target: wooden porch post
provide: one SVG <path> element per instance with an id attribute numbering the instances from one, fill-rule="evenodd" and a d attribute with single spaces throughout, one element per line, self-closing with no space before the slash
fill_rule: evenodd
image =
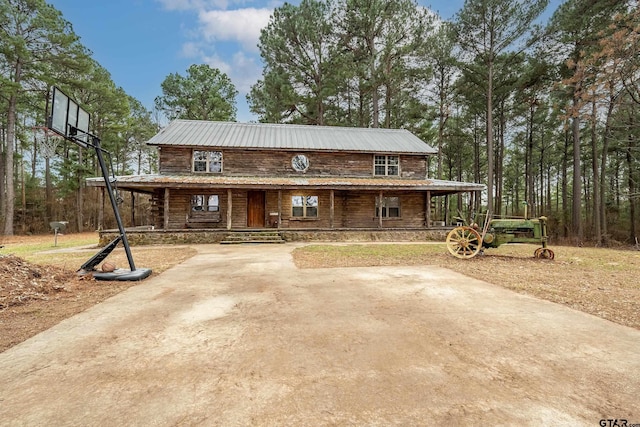
<path id="1" fill-rule="evenodd" d="M 330 228 L 333 229 L 334 227 L 334 218 L 335 198 L 335 192 L 332 188 L 332 190 L 330 190 Z"/>
<path id="2" fill-rule="evenodd" d="M 378 227 L 381 228 L 383 227 L 383 214 L 382 216 L 383 210 L 383 193 L 381 190 L 379 193 L 379 203 L 378 210 L 379 220 Z"/>
<path id="3" fill-rule="evenodd" d="M 98 204 L 99 202 L 98 221 L 98 230 L 103 230 L 104 224 L 104 213 L 105 187 L 100 187 L 100 190 L 98 194 L 99 195 L 99 199 Z"/>
<path id="4" fill-rule="evenodd" d="M 431 191 L 426 191 L 426 198 L 425 215 L 426 227 L 427 229 L 431 228 Z"/>
<path id="5" fill-rule="evenodd" d="M 167 230 L 169 229 L 169 206 L 170 190 L 169 188 L 165 188 L 164 195 L 164 229 Z"/>
<path id="6" fill-rule="evenodd" d="M 231 189 L 227 189 L 227 229 L 231 231 L 232 225 L 232 196 L 233 194 Z"/>
<path id="7" fill-rule="evenodd" d="M 131 226 L 134 227 L 136 226 L 136 222 L 135 213 L 136 203 L 135 192 L 133 191 L 131 191 Z"/>
<path id="8" fill-rule="evenodd" d="M 279 229 L 281 228 L 282 210 L 282 190 L 278 190 L 278 211 L 277 228 Z"/>
<path id="9" fill-rule="evenodd" d="M 448 194 L 445 197 L 445 214 L 444 218 L 445 222 L 445 225 L 449 225 L 450 222 L 449 207 L 450 198 Z"/>

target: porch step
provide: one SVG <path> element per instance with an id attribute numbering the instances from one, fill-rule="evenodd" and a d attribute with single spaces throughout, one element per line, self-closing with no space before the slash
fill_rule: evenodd
<path id="1" fill-rule="evenodd" d="M 219 244 L 231 244 L 254 243 L 285 243 L 285 242 L 279 232 L 270 230 L 268 231 L 244 231 L 234 232 L 225 237 Z"/>

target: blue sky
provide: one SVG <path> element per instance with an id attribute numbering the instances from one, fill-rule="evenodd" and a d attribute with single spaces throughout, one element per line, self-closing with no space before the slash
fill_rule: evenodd
<path id="1" fill-rule="evenodd" d="M 260 29 L 267 24 L 272 10 L 284 2 L 277 0 L 48 0 L 72 25 L 83 44 L 93 52 L 93 57 L 110 73 L 115 83 L 152 110 L 155 97 L 161 95 L 161 83 L 171 73 L 185 74 L 191 64 L 206 63 L 227 73 L 240 93 L 238 97 L 238 121 L 245 122 L 257 119 L 249 111 L 245 96 L 249 89 L 261 76 L 262 67 L 257 46 Z M 436 11 L 444 18 L 450 18 L 463 6 L 464 0 L 430 0 L 417 2 Z M 547 15 L 556 9 L 561 0 L 551 0 Z M 296 4 L 300 1 L 289 1 Z"/>

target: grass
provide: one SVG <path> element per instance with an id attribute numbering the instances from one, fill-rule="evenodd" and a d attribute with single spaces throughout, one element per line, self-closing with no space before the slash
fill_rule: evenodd
<path id="1" fill-rule="evenodd" d="M 308 253 L 323 257 L 333 257 L 350 259 L 375 260 L 384 260 L 389 263 L 397 264 L 397 260 L 412 260 L 416 257 L 432 255 L 449 255 L 445 243 L 414 244 L 390 243 L 388 244 L 367 244 L 311 245 L 296 249 L 295 253 Z M 639 266 L 640 251 L 615 249 L 564 247 L 552 247 L 556 255 L 556 260 L 567 263 L 616 270 L 625 270 L 631 266 Z M 537 246 L 528 244 L 509 244 L 485 250 L 485 256 L 505 256 L 517 258 L 531 258 Z M 484 256 L 478 255 L 475 259 L 482 259 Z"/>
<path id="2" fill-rule="evenodd" d="M 97 247 L 99 237 L 97 233 L 93 232 L 89 233 L 82 233 L 58 235 L 57 246 L 54 246 L 54 235 L 46 236 L 47 235 L 27 236 L 3 236 L 0 242 L 4 247 L 0 249 L 0 253 L 11 254 L 21 257 L 27 257 L 36 253 L 44 251 L 56 250 L 93 245 Z"/>
<path id="3" fill-rule="evenodd" d="M 98 234 L 94 232 L 89 233 L 80 233 L 59 235 L 57 241 L 57 246 L 54 246 L 54 235 L 22 236 L 4 236 L 3 243 L 4 247 L 0 250 L 0 254 L 11 254 L 36 264 L 45 265 L 54 265 L 71 270 L 76 270 L 98 250 Z M 87 247 L 92 248 L 84 250 L 79 248 Z"/>
<path id="4" fill-rule="evenodd" d="M 97 232 L 89 232 L 85 233 L 66 234 L 58 236 L 57 246 L 54 246 L 54 234 L 48 235 L 24 236 L 3 236 L 1 243 L 4 247 L 0 249 L 0 255 L 6 255 L 11 254 L 24 259 L 29 262 L 41 265 L 54 265 L 69 270 L 76 271 L 88 260 L 101 249 L 98 246 L 99 237 Z M 151 246 L 131 247 L 131 249 L 136 267 L 143 267 L 152 268 L 154 273 L 159 273 L 182 261 L 189 258 L 195 254 L 196 250 L 186 247 L 182 248 L 177 256 L 173 251 L 168 257 L 166 248 Z M 128 268 L 128 261 L 121 243 L 109 256 L 109 260 L 115 262 L 119 268 Z"/>

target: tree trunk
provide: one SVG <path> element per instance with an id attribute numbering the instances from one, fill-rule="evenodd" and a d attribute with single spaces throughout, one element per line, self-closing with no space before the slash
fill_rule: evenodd
<path id="1" fill-rule="evenodd" d="M 379 128 L 379 102 L 378 85 L 376 76 L 375 63 L 376 50 L 375 45 L 375 39 L 373 36 L 368 40 L 370 55 L 370 68 L 369 72 L 370 74 L 369 78 L 370 78 L 372 102 L 372 128 Z"/>
<path id="2" fill-rule="evenodd" d="M 7 135 L 5 159 L 5 176 L 6 202 L 4 212 L 5 220 L 4 235 L 10 236 L 14 234 L 14 202 L 15 198 L 14 177 L 14 151 L 16 135 L 16 120 L 17 94 L 13 93 L 9 98 L 7 119 Z M 16 67 L 16 76 L 21 68 L 19 61 Z M 16 80 L 20 81 L 17 77 Z"/>
<path id="3" fill-rule="evenodd" d="M 36 175 L 36 162 L 38 151 L 38 146 L 37 139 L 34 132 L 32 159 L 31 166 L 31 173 L 32 179 L 35 179 Z"/>
<path id="4" fill-rule="evenodd" d="M 493 126 L 493 107 L 492 103 L 493 77 L 493 58 L 489 58 L 488 67 L 487 98 L 486 127 L 487 155 L 487 186 L 488 190 L 487 195 L 487 207 L 490 212 L 494 212 L 494 200 L 493 196 L 494 188 L 494 161 Z"/>
<path id="5" fill-rule="evenodd" d="M 499 128 L 497 154 L 495 164 L 495 175 L 496 189 L 495 208 L 494 215 L 499 217 L 502 213 L 503 185 L 503 168 L 504 148 L 505 144 L 504 141 L 506 124 L 505 109 L 505 103 L 504 100 L 500 103 Z"/>
<path id="6" fill-rule="evenodd" d="M 638 174 L 637 171 L 637 166 L 634 161 L 636 140 L 634 133 L 630 133 L 628 139 L 628 146 L 626 150 L 626 158 L 628 170 L 629 202 L 630 206 L 629 210 L 630 214 L 629 222 L 630 220 L 629 235 L 632 245 L 637 240 L 636 216 L 636 207 L 638 198 L 636 180 Z M 632 103 L 630 115 L 629 129 L 634 129 L 634 121 L 635 109 Z"/>
<path id="7" fill-rule="evenodd" d="M 24 151 L 22 147 L 20 147 L 20 171 L 19 169 L 20 177 L 21 208 L 20 223 L 21 233 L 25 235 L 27 224 L 27 216 L 26 209 L 27 211 L 26 194 L 26 181 L 25 176 Z"/>
<path id="8" fill-rule="evenodd" d="M 6 134 L 5 129 L 0 129 L 0 218 L 4 218 L 5 211 L 5 207 L 7 203 L 6 194 L 5 183 L 6 149 Z"/>
<path id="9" fill-rule="evenodd" d="M 533 204 L 534 185 L 533 168 L 533 138 L 534 116 L 535 111 L 534 108 L 534 103 L 532 100 L 530 107 L 530 113 L 528 127 L 527 144 L 525 152 L 525 196 L 524 201 L 528 207 L 528 211 L 532 208 Z"/>
<path id="10" fill-rule="evenodd" d="M 473 143 L 474 151 L 474 182 L 480 182 L 481 169 L 480 148 L 480 139 L 478 125 L 478 115 L 474 115 L 474 145 Z M 476 203 L 476 212 L 480 212 L 481 209 L 482 197 L 478 197 Z M 463 155 L 459 152 L 458 156 L 460 157 Z"/>
<path id="11" fill-rule="evenodd" d="M 595 96 L 592 102 L 591 144 L 592 158 L 593 190 L 593 216 L 594 238 L 596 245 L 601 245 L 602 243 L 601 221 L 600 216 L 601 211 L 600 206 L 601 200 L 599 191 L 600 179 L 599 174 L 597 138 L 596 130 L 597 108 Z"/>
<path id="12" fill-rule="evenodd" d="M 573 238 L 579 242 L 581 242 L 583 238 L 583 227 L 581 215 L 582 175 L 581 171 L 580 140 L 580 120 L 577 116 L 572 119 L 573 158 L 573 193 L 572 216 L 572 230 Z M 574 98 L 574 107 L 578 100 Z"/>
<path id="13" fill-rule="evenodd" d="M 50 160 L 48 156 L 45 159 L 45 219 L 46 223 L 52 221 L 52 188 L 50 166 Z"/>
<path id="14" fill-rule="evenodd" d="M 563 232 L 563 237 L 568 238 L 570 233 L 569 224 L 570 220 L 569 215 L 569 208 L 568 185 L 568 177 L 567 173 L 569 160 L 569 145 L 570 137 L 568 132 L 565 132 L 565 142 L 562 163 L 562 204 Z"/>
<path id="15" fill-rule="evenodd" d="M 600 204 L 600 210 L 601 230 L 604 243 L 608 244 L 608 230 L 606 204 L 606 170 L 608 159 L 608 154 L 610 139 L 611 125 L 611 121 L 615 105 L 615 96 L 611 96 L 609 101 L 603 137 L 603 145 L 601 162 L 600 167 L 600 195 L 601 199 Z"/>
<path id="16" fill-rule="evenodd" d="M 81 233 L 83 230 L 83 216 L 84 198 L 83 173 L 81 172 L 81 168 L 83 164 L 83 149 L 78 147 L 78 161 L 79 165 L 78 176 L 77 202 L 76 215 L 77 231 Z"/>
<path id="17" fill-rule="evenodd" d="M 437 179 L 443 179 L 442 172 L 443 174 L 443 156 L 442 151 L 444 143 L 444 138 L 445 126 L 448 118 L 448 114 L 446 102 L 445 81 L 444 71 L 440 69 L 439 96 L 439 112 L 438 135 L 438 144 L 437 167 Z M 437 197 L 437 214 L 436 216 L 439 220 L 443 218 L 443 197 Z"/>

